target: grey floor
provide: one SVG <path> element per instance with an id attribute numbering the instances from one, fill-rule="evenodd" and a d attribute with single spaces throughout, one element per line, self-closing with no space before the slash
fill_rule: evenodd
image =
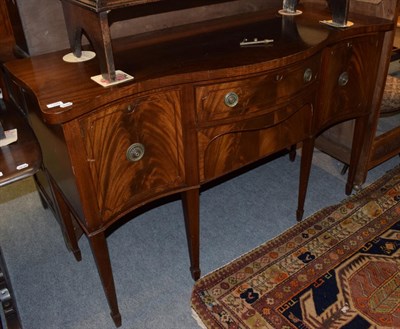
<path id="1" fill-rule="evenodd" d="M 85 236 L 80 241 L 83 260 L 77 263 L 66 249 L 57 223 L 49 210 L 44 210 L 34 189 L 32 180 L 28 179 L 1 189 L 0 200 L 0 245 L 6 259 L 24 329 L 48 329 L 52 328 L 75 329 L 109 329 L 114 328 L 89 247 Z M 179 200 L 169 202 L 144 213 L 113 232 L 108 239 L 118 298 L 123 323 L 122 328 L 139 329 L 189 329 L 198 327 L 191 315 L 190 298 L 193 283 L 189 271 L 189 263 L 181 204 Z M 239 176 L 203 191 L 201 195 L 201 266 L 203 274 L 209 273 L 295 225 L 295 214 L 299 168 L 299 157 L 292 163 L 286 156 L 267 163 Z M 345 177 L 340 175 L 341 163 L 316 151 L 310 180 L 308 196 L 306 202 L 306 216 L 325 206 L 338 202 L 345 198 L 344 189 Z M 398 156 L 369 172 L 368 183 L 376 179 L 400 162 Z"/>

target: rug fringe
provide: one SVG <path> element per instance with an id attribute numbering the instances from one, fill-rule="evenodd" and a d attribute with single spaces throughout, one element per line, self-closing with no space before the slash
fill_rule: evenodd
<path id="1" fill-rule="evenodd" d="M 192 316 L 195 320 L 199 326 L 199 327 L 203 329 L 207 329 L 207 328 L 195 310 L 192 307 L 191 311 L 192 309 Z"/>

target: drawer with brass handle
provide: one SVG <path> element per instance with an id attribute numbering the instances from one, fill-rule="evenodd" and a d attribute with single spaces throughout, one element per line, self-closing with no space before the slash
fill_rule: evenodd
<path id="1" fill-rule="evenodd" d="M 273 111 L 250 119 L 224 124 L 217 125 L 210 127 L 200 129 L 198 133 L 200 178 L 201 181 L 208 181 L 240 168 L 248 164 L 279 151 L 307 138 L 310 134 L 311 130 L 313 110 L 313 93 L 306 93 L 305 95 L 281 107 L 274 107 Z"/>
<path id="2" fill-rule="evenodd" d="M 241 119 L 245 116 L 255 116 L 267 112 L 275 105 L 285 103 L 293 97 L 307 88 L 316 81 L 318 74 L 318 69 L 320 57 L 317 55 L 300 64 L 294 64 L 280 69 L 249 77 L 242 79 L 216 82 L 215 84 L 201 85 L 196 86 L 196 99 L 197 121 L 200 126 L 209 124 L 219 120 L 226 121 Z"/>

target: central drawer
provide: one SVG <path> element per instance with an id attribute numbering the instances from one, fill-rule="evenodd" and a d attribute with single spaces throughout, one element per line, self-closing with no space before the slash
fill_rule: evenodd
<path id="1" fill-rule="evenodd" d="M 196 87 L 196 106 L 197 122 L 199 126 L 213 124 L 217 121 L 229 121 L 241 119 L 266 113 L 273 110 L 273 106 L 284 103 L 308 87 L 316 81 L 320 59 L 319 54 L 303 62 L 285 67 L 278 70 L 273 70 L 262 74 L 249 77 L 242 79 L 226 81 L 207 85 L 200 85 Z"/>
<path id="2" fill-rule="evenodd" d="M 290 102 L 280 106 L 271 108 L 271 112 L 250 119 L 199 129 L 198 135 L 199 153 L 200 182 L 209 181 L 228 173 L 296 144 L 304 140 L 310 136 L 311 130 L 313 111 L 313 104 L 315 96 L 315 87 L 313 89 L 301 96 Z"/>

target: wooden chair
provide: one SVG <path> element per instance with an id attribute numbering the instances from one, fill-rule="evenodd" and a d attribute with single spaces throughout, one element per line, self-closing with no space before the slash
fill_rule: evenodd
<path id="1" fill-rule="evenodd" d="M 26 119 L 12 103 L 1 101 L 0 118 L 4 130 L 17 129 L 18 140 L 15 142 L 0 148 L 0 187 L 1 187 L 33 175 L 41 168 L 42 156 L 39 144 L 35 136 Z"/>
<path id="2" fill-rule="evenodd" d="M 17 130 L 18 138 L 16 142 L 0 147 L 0 187 L 4 186 L 36 174 L 39 170 L 41 166 L 42 158 L 41 150 L 38 142 L 26 119 L 12 103 L 6 102 L 0 99 L 0 121 L 4 131 L 16 128 Z M 5 322 L 8 328 L 12 328 L 17 329 L 21 328 L 20 322 L 16 305 L 8 275 L 5 262 L 2 256 L 0 248 L 0 316 L 6 319 L 0 319 L 0 325 Z M 4 136 L 1 130 L 0 135 Z"/>

